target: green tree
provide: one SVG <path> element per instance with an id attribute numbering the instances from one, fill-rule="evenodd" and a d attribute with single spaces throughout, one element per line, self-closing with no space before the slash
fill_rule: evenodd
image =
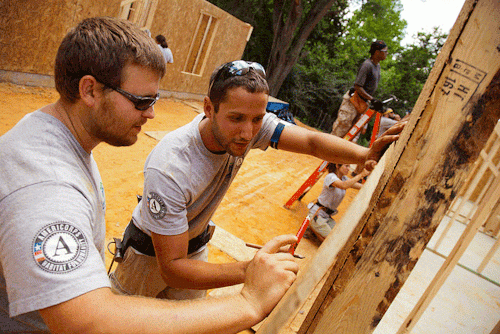
<path id="1" fill-rule="evenodd" d="M 335 46 L 336 57 L 333 65 L 336 76 L 341 77 L 351 81 L 350 86 L 354 81 L 359 67 L 364 60 L 370 56 L 369 51 L 371 43 L 377 39 L 384 40 L 388 46 L 389 50 L 389 55 L 387 59 L 381 63 L 382 69 L 386 67 L 387 63 L 391 62 L 391 54 L 398 53 L 401 49 L 400 43 L 404 36 L 404 30 L 407 24 L 405 20 L 401 19 L 402 6 L 399 0 L 375 0 L 371 1 L 363 1 L 358 9 L 355 10 L 344 31 L 342 37 L 337 40 Z"/>
<path id="2" fill-rule="evenodd" d="M 253 48 L 250 54 L 258 51 L 267 50 L 264 54 L 268 55 L 267 61 L 259 61 L 265 65 L 271 95 L 276 96 L 284 81 L 299 58 L 302 50 L 312 32 L 317 25 L 325 16 L 337 18 L 345 14 L 348 0 L 245 0 L 241 1 L 229 0 L 212 0 L 211 2 L 232 14 L 256 27 L 255 34 L 259 37 L 268 37 L 271 33 L 272 39 L 270 44 L 267 38 L 259 38 L 259 46 L 249 42 L 249 47 Z M 245 13 L 250 8 L 254 9 L 253 14 Z"/>
<path id="3" fill-rule="evenodd" d="M 301 57 L 284 84 L 282 89 L 277 97 L 289 102 L 293 113 L 306 123 L 326 131 L 330 131 L 332 123 L 336 116 L 344 94 L 353 85 L 359 66 L 369 55 L 370 44 L 377 39 L 383 39 L 388 45 L 391 53 L 401 51 L 400 42 L 404 36 L 405 21 L 400 18 L 401 6 L 399 1 L 384 0 L 358 1 L 358 8 L 353 12 L 351 17 L 338 20 L 344 29 L 332 30 L 331 21 L 322 20 L 306 44 Z M 390 57 L 382 63 L 382 69 L 391 61 Z"/>
<path id="4" fill-rule="evenodd" d="M 360 64 L 369 56 L 368 52 L 371 42 L 377 39 L 382 39 L 389 45 L 389 57 L 381 63 L 382 70 L 381 81 L 375 96 L 382 100 L 393 94 L 399 98 L 400 102 L 391 102 L 391 107 L 401 114 L 412 109 L 425 82 L 435 59 L 447 36 L 436 30 L 429 34 L 420 33 L 413 44 L 403 47 L 401 42 L 405 35 L 406 22 L 400 16 L 402 9 L 401 0 L 353 0 L 349 2 L 357 6 L 350 17 L 347 16 L 347 0 L 337 1 L 322 17 L 308 34 L 307 40 L 299 40 L 299 36 L 305 31 L 305 21 L 312 20 L 308 15 L 315 13 L 321 4 L 325 5 L 328 1 L 298 0 L 294 1 L 278 0 L 212 0 L 210 1 L 240 19 L 254 26 L 254 31 L 247 45 L 243 58 L 259 62 L 265 66 L 268 73 L 268 80 L 273 83 L 272 95 L 289 102 L 293 114 L 308 124 L 329 132 L 331 125 L 335 118 L 344 94 L 353 84 Z M 286 67 L 276 73 L 279 67 L 272 65 L 273 54 L 286 63 Z M 283 85 L 276 84 L 283 79 Z"/>
<path id="5" fill-rule="evenodd" d="M 391 103 L 394 110 L 402 115 L 407 111 L 411 111 L 421 91 L 434 64 L 435 60 L 447 37 L 447 34 L 442 33 L 436 26 L 431 33 L 419 32 L 413 44 L 407 46 L 401 49 L 399 53 L 395 55 L 394 59 L 389 65 L 385 67 L 380 86 L 382 95 L 394 94 L 398 97 L 399 101 Z"/>
<path id="6" fill-rule="evenodd" d="M 314 1 L 286 0 L 275 0 L 273 14 L 273 42 L 268 63 L 268 70 L 269 74 L 268 79 L 271 94 L 277 94 L 279 91 L 285 79 L 299 58 L 301 52 L 308 38 L 316 26 L 325 15 L 333 12 L 333 16 L 338 16 L 344 12 L 347 6 L 347 0 L 318 0 Z"/>

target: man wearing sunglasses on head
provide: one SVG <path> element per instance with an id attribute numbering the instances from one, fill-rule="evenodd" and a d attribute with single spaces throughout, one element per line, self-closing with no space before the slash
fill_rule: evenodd
<path id="1" fill-rule="evenodd" d="M 119 293 L 173 299 L 191 299 L 205 296 L 206 290 L 243 283 L 248 272 L 248 262 L 217 264 L 207 262 L 207 244 L 213 230 L 210 220 L 250 150 L 257 148 L 265 150 L 270 146 L 277 149 L 312 155 L 324 160 L 341 163 L 367 164 L 367 168 L 371 170 L 387 145 L 397 139 L 402 126 L 395 127 L 368 149 L 329 134 L 311 131 L 290 124 L 266 112 L 269 91 L 264 69 L 260 64 L 238 60 L 220 66 L 211 76 L 208 95 L 204 100 L 204 114 L 199 115 L 190 123 L 168 134 L 160 141 L 147 158 L 144 170 L 145 179 L 142 199 L 136 207 L 123 236 L 124 257 L 110 277 L 114 289 Z"/>
<path id="2" fill-rule="evenodd" d="M 55 76 L 56 88 L 60 95 L 59 100 L 26 116 L 0 139 L 0 266 L 0 303 L 9 307 L 10 319 L 4 307 L 0 310 L 1 331 L 16 333 L 173 333 L 237 333 L 261 321 L 272 309 L 295 279 L 298 268 L 291 255 L 276 254 L 279 248 L 296 241 L 295 236 L 279 236 L 267 243 L 249 264 L 244 287 L 240 294 L 220 299 L 201 300 L 184 303 L 118 295 L 112 292 L 104 264 L 105 220 L 105 196 L 100 176 L 91 150 L 102 142 L 117 146 L 132 145 L 145 122 L 154 116 L 153 105 L 158 99 L 159 83 L 165 72 L 165 62 L 162 54 L 152 39 L 129 22 L 111 18 L 90 18 L 83 21 L 66 35 L 59 48 L 56 59 Z"/>

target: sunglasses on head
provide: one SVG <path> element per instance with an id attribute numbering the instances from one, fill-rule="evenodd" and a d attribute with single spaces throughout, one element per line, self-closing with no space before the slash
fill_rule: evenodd
<path id="1" fill-rule="evenodd" d="M 266 76 L 265 70 L 262 65 L 256 62 L 250 62 L 242 60 L 238 60 L 225 64 L 219 72 L 224 72 L 224 71 L 232 76 L 241 76 L 246 74 L 252 69 L 256 71 L 260 75 L 264 77 Z"/>
<path id="2" fill-rule="evenodd" d="M 223 81 L 231 77 L 238 76 L 242 76 L 248 73 L 251 69 L 260 75 L 265 78 L 266 76 L 265 70 L 263 66 L 256 62 L 252 62 L 241 60 L 237 60 L 223 65 L 218 71 L 211 82 L 209 92 L 212 86 L 216 81 L 221 80 Z"/>
<path id="3" fill-rule="evenodd" d="M 114 90 L 124 96 L 133 103 L 136 109 L 142 111 L 146 110 L 151 107 L 157 102 L 160 97 L 159 93 L 157 93 L 154 97 L 144 96 L 140 96 L 132 94 L 118 87 L 114 87 L 110 85 L 103 83 L 102 84 L 109 88 Z"/>

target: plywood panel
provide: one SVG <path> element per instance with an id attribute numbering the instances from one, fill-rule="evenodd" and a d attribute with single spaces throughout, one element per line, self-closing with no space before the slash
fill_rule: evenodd
<path id="1" fill-rule="evenodd" d="M 68 27 L 71 23 L 72 16 L 77 0 L 66 1 L 62 0 L 51 1 L 49 5 L 43 6 L 40 1 L 30 0 L 24 0 L 14 1 L 8 0 L 1 2 L 0 9 L 2 13 L 0 41 L 0 68 L 7 70 L 46 74 L 53 74 L 53 66 L 57 48 Z"/>
<path id="2" fill-rule="evenodd" d="M 53 75 L 54 61 L 59 44 L 69 29 L 84 18 L 94 16 L 115 16 L 118 12 L 120 0 L 96 1 L 89 0 L 56 0 L 45 2 L 34 0 L 8 0 L 0 2 L 0 46 L 0 68 L 5 70 L 23 72 Z"/>
<path id="3" fill-rule="evenodd" d="M 210 75 L 215 68 L 223 63 L 241 58 L 247 42 L 247 37 L 252 28 L 249 24 L 241 21 L 221 9 L 206 1 L 176 0 L 168 0 L 159 2 L 151 29 L 152 35 L 163 34 L 167 39 L 169 46 L 172 50 L 174 58 L 174 64 L 167 65 L 167 74 L 161 82 L 161 88 L 170 91 L 187 92 L 204 95 L 207 93 Z M 183 72 L 184 67 L 189 53 L 190 47 L 198 22 L 201 12 L 217 18 L 217 29 L 214 38 L 201 74 L 197 75 L 188 74 Z"/>
<path id="4" fill-rule="evenodd" d="M 159 34 L 165 35 L 174 55 L 174 63 L 167 66 L 167 74 L 160 84 L 161 89 L 169 91 L 205 95 L 208 88 L 209 77 L 214 69 L 222 63 L 241 58 L 252 27 L 205 0 L 163 0 L 158 3 L 150 29 L 153 37 Z M 0 69 L 8 71 L 40 74 L 45 75 L 53 75 L 54 61 L 59 44 L 69 29 L 85 18 L 96 16 L 107 16 L 118 17 L 121 0 L 56 0 L 41 2 L 37 0 L 6 0 L 0 2 Z M 182 72 L 199 16 L 203 12 L 218 17 L 218 26 L 201 75 L 189 75 Z"/>

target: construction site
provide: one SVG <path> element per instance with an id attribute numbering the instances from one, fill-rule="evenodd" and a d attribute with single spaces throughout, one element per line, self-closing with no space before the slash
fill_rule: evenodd
<path id="1" fill-rule="evenodd" d="M 399 140 L 389 148 L 360 190 L 348 189 L 335 218 L 337 225 L 323 242 L 307 232 L 294 253 L 301 255 L 299 277 L 265 321 L 242 333 L 272 334 L 313 333 L 441 334 L 500 333 L 500 0 L 467 0 L 439 55 Z M 118 148 L 103 143 L 92 150 L 106 190 L 106 244 L 123 234 L 143 188 L 143 168 L 147 156 L 165 134 L 186 124 L 203 111 L 202 99 L 208 87 L 209 76 L 217 65 L 241 56 L 253 28 L 205 1 L 131 1 L 109 0 L 101 2 L 56 0 L 43 9 L 55 14 L 33 16 L 36 1 L 26 1 L 26 8 L 7 8 L 7 20 L 0 21 L 2 31 L 0 55 L 0 136 L 9 131 L 23 116 L 59 99 L 53 83 L 53 62 L 58 44 L 68 29 L 83 18 L 98 15 L 126 17 L 150 30 L 153 35 L 168 30 L 174 40 L 189 31 L 192 40 L 172 51 L 182 60 L 168 66 L 167 74 L 160 84 L 161 98 L 155 106 L 155 118 L 144 125 L 136 145 Z M 308 213 L 307 204 L 316 200 L 322 189 L 322 175 L 300 199 L 293 196 L 323 161 L 317 158 L 269 149 L 252 150 L 212 219 L 217 226 L 209 247 L 209 262 L 221 263 L 251 259 L 256 251 L 246 243 L 262 245 L 277 235 L 297 233 Z M 238 292 L 239 286 L 209 291 L 211 297 Z M 176 20 L 161 20 L 180 8 L 191 13 Z M 26 53 L 23 49 L 34 41 L 44 46 Z M 219 47 L 228 43 L 226 31 L 232 31 L 231 48 Z M 112 254 L 106 255 L 106 268 L 111 264 Z"/>

